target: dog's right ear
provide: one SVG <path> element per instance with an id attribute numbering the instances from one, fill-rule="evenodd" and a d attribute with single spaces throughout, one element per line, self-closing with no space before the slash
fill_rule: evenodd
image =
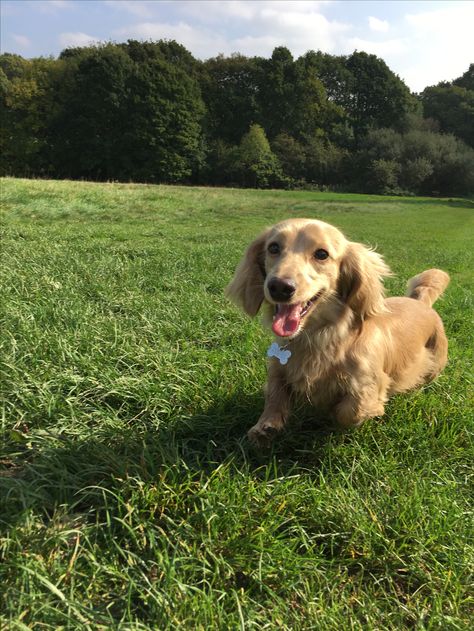
<path id="1" fill-rule="evenodd" d="M 344 257 L 341 263 L 338 282 L 338 292 L 340 299 L 351 307 L 354 313 L 362 319 L 369 316 L 386 311 L 384 304 L 384 289 L 382 281 L 383 277 L 391 275 L 390 269 L 378 253 L 359 243 L 348 243 Z"/>
<path id="2" fill-rule="evenodd" d="M 264 262 L 265 254 L 265 242 L 268 234 L 268 230 L 251 243 L 236 270 L 233 278 L 225 290 L 225 295 L 233 302 L 244 310 L 249 315 L 253 317 L 257 314 L 264 299 L 264 294 L 263 287 L 266 275 Z"/>

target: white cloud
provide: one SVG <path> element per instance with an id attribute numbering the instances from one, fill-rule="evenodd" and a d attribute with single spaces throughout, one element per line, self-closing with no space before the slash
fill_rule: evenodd
<path id="1" fill-rule="evenodd" d="M 221 2 L 207 1 L 187 1 L 176 3 L 176 8 L 181 15 L 194 18 L 196 20 L 207 23 L 214 23 L 236 19 L 251 20 L 256 12 L 255 2 L 246 2 L 238 0 Z"/>
<path id="2" fill-rule="evenodd" d="M 64 32 L 59 35 L 59 42 L 62 48 L 71 47 L 75 47 L 88 46 L 102 41 L 101 39 L 87 34 L 82 32 Z"/>
<path id="3" fill-rule="evenodd" d="M 32 42 L 31 41 L 28 37 L 22 35 L 14 34 L 12 33 L 11 37 L 19 46 L 23 48 L 27 48 L 31 46 Z"/>
<path id="4" fill-rule="evenodd" d="M 384 58 L 389 55 L 398 55 L 407 51 L 408 48 L 405 39 L 398 38 L 382 41 L 373 41 L 360 38 L 349 38 L 345 48 L 347 53 L 351 53 L 355 50 L 362 51 Z"/>
<path id="5" fill-rule="evenodd" d="M 474 38 L 472 34 L 472 26 L 474 22 L 474 2 L 461 2 L 437 10 L 405 15 L 405 21 L 411 45 L 410 59 L 406 61 L 404 67 L 399 70 L 401 75 L 413 89 L 419 91 L 428 85 L 432 85 L 444 80 L 452 80 L 464 73 L 474 58 Z"/>
<path id="6" fill-rule="evenodd" d="M 388 31 L 390 27 L 389 22 L 385 20 L 381 20 L 375 17 L 369 16 L 368 19 L 369 27 L 371 31 L 380 32 L 384 33 Z"/>
<path id="7" fill-rule="evenodd" d="M 283 42 L 277 38 L 271 35 L 263 35 L 261 36 L 248 36 L 235 39 L 232 45 L 235 52 L 239 52 L 245 55 L 252 56 L 252 55 L 261 56 L 270 56 L 273 50 L 278 46 L 283 44 Z"/>
<path id="8" fill-rule="evenodd" d="M 342 41 L 344 34 L 352 28 L 349 24 L 329 20 L 315 9 L 322 3 L 301 1 L 291 2 L 286 1 L 278 2 L 265 1 L 257 2 L 232 1 L 234 2 L 184 2 L 177 5 L 180 14 L 184 17 L 179 23 L 173 24 L 157 21 L 149 21 L 133 24 L 115 31 L 114 37 L 134 37 L 140 39 L 175 39 L 200 58 L 212 57 L 220 53 L 228 54 L 238 52 L 249 55 L 270 55 L 276 46 L 287 46 L 296 57 L 312 49 L 319 49 L 329 52 L 336 51 Z M 229 21 L 235 36 L 229 36 L 227 28 Z"/>
<path id="9" fill-rule="evenodd" d="M 308 0 L 153 0 L 105 0 L 101 2 L 66 0 L 19 0 L 10 2 L 1 0 L 2 6 L 3 28 L 13 48 L 20 54 L 38 55 L 51 53 L 68 46 L 82 46 L 108 40 L 121 41 L 130 38 L 149 40 L 174 39 L 181 43 L 197 57 L 202 59 L 237 52 L 250 56 L 257 55 L 268 57 L 276 46 L 286 46 L 296 58 L 311 49 L 334 54 L 351 54 L 355 49 L 378 55 L 415 91 L 443 80 L 451 80 L 463 73 L 474 59 L 474 38 L 471 33 L 474 22 L 474 2 L 451 0 L 447 2 L 392 2 L 389 18 L 385 8 L 388 3 L 348 2 L 320 2 Z M 91 14 L 94 14 L 95 25 L 91 27 Z"/>
<path id="10" fill-rule="evenodd" d="M 183 22 L 176 24 L 172 24 L 156 22 L 141 22 L 115 31 L 114 34 L 117 38 L 135 38 L 143 40 L 151 40 L 168 39 L 175 40 L 184 46 L 197 56 L 202 58 L 216 55 L 220 52 L 227 54 L 232 52 L 226 39 L 221 37 L 217 34 L 212 34 L 202 29 L 195 27 Z"/>
<path id="11" fill-rule="evenodd" d="M 335 21 L 330 21 L 323 15 L 314 11 L 307 12 L 290 10 L 284 11 L 272 9 L 264 9 L 258 17 L 259 21 L 272 36 L 279 40 L 280 44 L 288 46 L 297 56 L 311 49 L 320 49 L 326 52 L 332 52 L 337 49 L 343 37 L 352 27 L 348 24 Z M 292 3 L 285 3 L 291 8 Z"/>
<path id="12" fill-rule="evenodd" d="M 174 4 L 181 14 L 188 16 L 192 15 L 202 22 L 210 23 L 222 20 L 243 19 L 249 21 L 257 17 L 263 12 L 267 10 L 272 10 L 277 11 L 283 14 L 288 13 L 307 13 L 318 12 L 319 7 L 332 3 L 328 1 L 296 0 L 230 0 L 219 2 L 212 0 L 185 0 Z"/>

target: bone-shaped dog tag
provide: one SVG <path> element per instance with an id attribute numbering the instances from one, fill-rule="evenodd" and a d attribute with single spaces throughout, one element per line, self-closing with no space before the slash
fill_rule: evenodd
<path id="1" fill-rule="evenodd" d="M 274 357 L 278 359 L 281 365 L 286 365 L 292 353 L 288 350 L 285 350 L 278 345 L 277 342 L 272 343 L 267 351 L 267 357 Z"/>

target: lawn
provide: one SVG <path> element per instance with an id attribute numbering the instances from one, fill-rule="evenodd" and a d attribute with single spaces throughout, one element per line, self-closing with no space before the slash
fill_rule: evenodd
<path id="1" fill-rule="evenodd" d="M 473 479 L 472 318 L 474 203 L 459 199 L 398 198 L 306 192 L 262 191 L 3 179 L 2 185 L 2 399 L 0 476 L 0 629 L 70 629 L 329 630 L 470 629 L 474 613 Z M 384 418 L 370 421 L 357 431 L 341 432 L 303 405 L 295 410 L 288 430 L 267 453 L 252 449 L 244 435 L 260 414 L 269 334 L 227 302 L 222 293 L 247 243 L 264 227 L 289 216 L 316 217 L 335 224 L 351 238 L 377 247 L 396 274 L 386 282 L 389 294 L 404 292 L 407 278 L 431 266 L 449 271 L 452 281 L 444 298 L 436 304 L 450 339 L 450 363 L 438 381 L 418 391 L 392 398 Z"/>

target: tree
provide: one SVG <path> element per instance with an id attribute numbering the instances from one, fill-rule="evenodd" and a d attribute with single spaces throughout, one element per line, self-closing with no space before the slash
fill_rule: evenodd
<path id="1" fill-rule="evenodd" d="M 52 138 L 55 166 L 57 173 L 64 177 L 83 177 L 93 179 L 119 179 L 123 173 L 122 161 L 125 157 L 123 146 L 123 138 L 128 126 L 126 102 L 129 94 L 128 85 L 134 64 L 124 50 L 112 44 L 76 50 L 74 55 L 69 54 L 67 68 L 68 74 L 65 82 L 58 87 L 58 98 L 61 104 L 60 110 L 52 125 Z"/>
<path id="2" fill-rule="evenodd" d="M 329 100 L 334 103 L 344 107 L 348 106 L 347 96 L 348 88 L 352 83 L 353 78 L 351 72 L 346 66 L 347 57 L 343 56 L 335 56 L 317 51 L 308 51 L 302 58 L 306 63 L 312 67 L 324 86 Z"/>
<path id="3" fill-rule="evenodd" d="M 350 73 L 345 66 L 345 57 L 337 57 L 319 52 L 309 51 L 298 59 L 298 63 L 304 67 L 308 76 L 323 86 L 325 99 L 324 107 L 319 111 L 319 132 L 314 127 L 308 137 L 321 134 L 321 129 L 329 140 L 344 147 L 352 146 L 354 139 L 353 124 L 346 109 L 347 103 L 345 96 L 349 85 L 351 85 L 352 78 Z"/>
<path id="4" fill-rule="evenodd" d="M 128 85 L 127 118 L 129 125 L 123 137 L 124 150 L 127 160 L 125 173 L 141 181 L 176 182 L 188 180 L 194 172 L 200 168 L 203 158 L 201 123 L 204 109 L 198 84 L 178 67 L 173 66 L 165 61 L 157 59 L 145 64 L 134 64 L 133 71 Z"/>
<path id="5" fill-rule="evenodd" d="M 337 57 L 312 50 L 295 60 L 286 47 L 276 47 L 269 59 L 236 55 L 200 62 L 176 41 L 139 42 L 131 39 L 124 43 L 64 49 L 58 59 L 27 59 L 6 53 L 0 56 L 0 148 L 3 174 L 164 182 L 193 182 L 264 187 L 307 183 L 349 190 L 435 194 L 470 194 L 474 188 L 474 151 L 455 135 L 474 145 L 474 63 L 459 79 L 427 88 L 418 102 L 403 83 L 377 56 L 360 53 Z M 421 116 L 419 104 L 423 103 L 425 118 Z"/>
<path id="6" fill-rule="evenodd" d="M 441 83 L 439 85 L 426 88 L 421 95 L 425 116 L 435 119 L 439 122 L 440 129 L 445 132 L 454 134 L 474 148 L 474 90 L 462 87 L 458 84 Z M 461 82 L 469 86 L 469 80 Z M 469 78 L 465 73 L 464 77 Z"/>
<path id="7" fill-rule="evenodd" d="M 343 166 L 347 156 L 347 151 L 327 141 L 320 137 L 314 137 L 305 144 L 305 176 L 307 181 L 313 183 L 324 186 L 339 185 L 343 182 L 344 177 L 343 170 Z"/>
<path id="8" fill-rule="evenodd" d="M 274 49 L 271 59 L 263 59 L 259 61 L 262 71 L 259 76 L 261 81 L 258 94 L 259 109 L 262 122 L 271 140 L 280 134 L 286 134 L 303 143 L 315 136 L 328 136 L 334 125 L 342 123 L 343 111 L 333 103 L 329 101 L 323 84 L 318 77 L 311 56 L 304 56 L 294 60 L 289 50 L 283 46 Z"/>
<path id="9" fill-rule="evenodd" d="M 351 76 L 347 90 L 345 107 L 353 121 L 355 129 L 360 133 L 372 126 L 379 127 L 397 127 L 408 113 L 416 111 L 417 107 L 417 102 L 401 79 L 390 70 L 383 60 L 363 52 L 355 52 L 347 58 L 345 65 Z"/>
<path id="10" fill-rule="evenodd" d="M 363 139 L 361 143 L 362 150 L 365 151 L 370 160 L 382 159 L 400 161 L 403 153 L 403 139 L 400 133 L 391 128 L 370 129 L 367 134 Z"/>
<path id="11" fill-rule="evenodd" d="M 251 124 L 258 123 L 260 119 L 258 102 L 259 76 L 260 70 L 255 58 L 248 58 L 241 55 L 233 55 L 227 58 L 221 55 L 215 58 L 207 60 L 202 66 L 200 78 L 201 89 L 207 112 L 204 121 L 204 130 L 207 136 L 212 140 L 220 139 L 227 143 L 234 144 L 238 143 Z"/>
<path id="12" fill-rule="evenodd" d="M 0 56 L 0 152 L 2 159 L 0 170 L 1 174 L 20 175 L 42 174 L 49 172 L 49 139 L 48 135 L 50 122 L 58 106 L 53 95 L 52 85 L 58 69 L 56 61 L 49 59 L 26 60 L 16 55 L 5 54 Z"/>
<path id="13" fill-rule="evenodd" d="M 474 63 L 471 63 L 468 69 L 462 76 L 457 79 L 453 80 L 453 84 L 458 86 L 469 90 L 474 91 Z"/>
<path id="14" fill-rule="evenodd" d="M 259 111 L 267 129 L 269 136 L 273 138 L 280 133 L 294 133 L 295 102 L 296 82 L 294 61 L 290 51 L 284 47 L 275 48 L 270 59 L 262 59 L 258 61 L 261 68 L 258 95 Z"/>
<path id="15" fill-rule="evenodd" d="M 454 136 L 421 129 L 413 129 L 404 134 L 400 134 L 391 129 L 372 130 L 367 136 L 361 149 L 352 159 L 357 187 L 361 190 L 367 190 L 367 182 L 373 192 L 388 193 L 399 193 L 403 191 L 422 194 L 436 195 L 468 194 L 474 190 L 474 151 Z"/>
<path id="16" fill-rule="evenodd" d="M 411 160 L 406 160 L 402 165 L 402 170 L 400 178 L 401 187 L 405 190 L 417 194 L 423 193 L 427 181 L 432 175 L 434 171 L 433 165 L 427 157 L 422 156 Z"/>
<path id="17" fill-rule="evenodd" d="M 204 110 L 197 81 L 190 77 L 178 66 L 171 65 L 161 56 L 160 49 L 144 46 L 143 55 L 139 55 L 139 44 L 133 42 L 126 46 L 107 45 L 85 49 L 69 59 L 70 79 L 59 90 L 59 97 L 62 105 L 60 113 L 53 123 L 54 150 L 57 172 L 64 176 L 161 182 L 174 182 L 188 179 L 201 162 L 203 153 L 200 123 Z"/>
<path id="18" fill-rule="evenodd" d="M 250 126 L 249 130 L 242 138 L 240 143 L 238 157 L 243 186 L 261 188 L 265 188 L 282 183 L 283 177 L 278 160 L 272 151 L 264 130 L 261 126 L 255 124 Z"/>
<path id="19" fill-rule="evenodd" d="M 239 186 L 241 179 L 241 172 L 239 158 L 239 145 L 230 145 L 219 139 L 216 141 L 212 142 L 207 158 L 207 182 L 219 185 L 228 185 Z"/>
<path id="20" fill-rule="evenodd" d="M 371 162 L 370 169 L 370 184 L 373 192 L 383 194 L 395 194 L 400 192 L 398 180 L 401 170 L 401 164 L 394 160 L 375 159 Z"/>
<path id="21" fill-rule="evenodd" d="M 285 133 L 281 133 L 275 138 L 271 144 L 271 148 L 277 157 L 285 175 L 295 180 L 304 180 L 306 173 L 306 164 L 305 147 L 299 142 L 292 137 Z"/>
<path id="22" fill-rule="evenodd" d="M 439 194 L 443 195 L 468 194 L 474 192 L 474 150 L 452 135 L 423 131 L 413 130 L 403 136 L 403 162 L 408 165 L 412 161 L 422 158 L 426 159 L 432 166 L 432 174 L 423 181 L 420 191 L 425 194 Z"/>

